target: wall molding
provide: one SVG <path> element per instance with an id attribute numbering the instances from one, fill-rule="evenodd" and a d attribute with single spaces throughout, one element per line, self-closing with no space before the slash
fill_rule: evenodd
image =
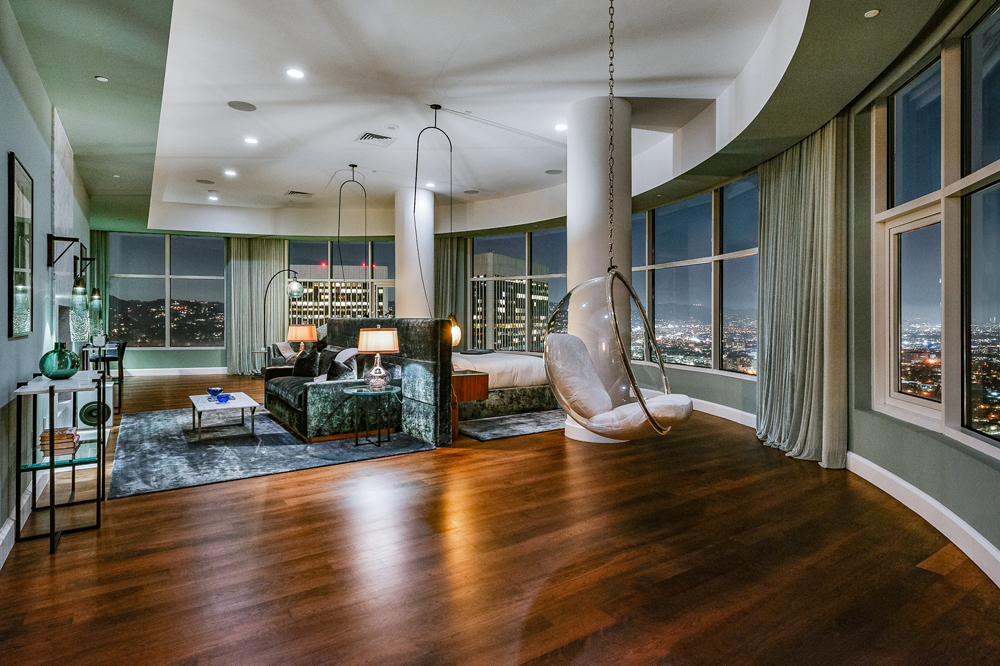
<path id="1" fill-rule="evenodd" d="M 915 486 L 863 457 L 849 451 L 847 459 L 847 469 L 874 485 L 902 503 L 920 516 L 950 540 L 965 554 L 995 583 L 1000 584 L 1000 551 L 971 526 L 940 502 Z"/>
<path id="2" fill-rule="evenodd" d="M 693 405 L 695 410 L 723 418 L 752 428 L 756 428 L 756 415 L 733 408 L 728 406 L 702 400 L 696 398 L 692 398 Z"/>
<path id="3" fill-rule="evenodd" d="M 123 374 L 127 377 L 132 376 L 165 376 L 188 375 L 205 375 L 228 374 L 228 369 L 224 366 L 217 367 L 172 368 L 125 369 Z"/>
<path id="4" fill-rule="evenodd" d="M 12 512 L 0 526 L 0 570 L 14 547 L 17 530 L 15 527 L 16 513 Z M 29 479 L 27 488 L 22 492 L 22 496 L 18 500 L 21 505 L 21 526 L 22 528 L 31 512 L 31 503 L 32 483 Z M 47 485 L 50 473 L 46 470 L 41 470 L 37 473 L 38 489 L 35 495 L 36 499 L 41 496 Z"/>

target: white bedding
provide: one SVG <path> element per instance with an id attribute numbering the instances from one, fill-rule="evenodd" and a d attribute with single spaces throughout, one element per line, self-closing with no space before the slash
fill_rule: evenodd
<path id="1" fill-rule="evenodd" d="M 489 373 L 489 389 L 535 386 L 548 384 L 543 361 L 541 357 L 522 354 L 497 353 L 478 355 L 465 355 L 455 352 L 452 356 L 453 370 L 474 370 Z"/>

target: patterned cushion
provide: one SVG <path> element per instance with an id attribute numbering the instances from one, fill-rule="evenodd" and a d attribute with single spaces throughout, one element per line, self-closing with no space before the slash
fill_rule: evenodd
<path id="1" fill-rule="evenodd" d="M 275 378 L 268 381 L 266 385 L 266 391 L 275 394 L 290 405 L 298 409 L 304 408 L 305 391 L 305 385 L 313 380 L 313 377 L 285 376 Z"/>

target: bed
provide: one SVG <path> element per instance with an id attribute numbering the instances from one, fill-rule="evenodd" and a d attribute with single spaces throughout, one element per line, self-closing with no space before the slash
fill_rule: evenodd
<path id="1" fill-rule="evenodd" d="M 453 371 L 469 370 L 489 373 L 489 394 L 486 400 L 459 403 L 459 420 L 466 420 L 558 409 L 558 405 L 548 383 L 542 358 L 534 355 L 497 352 L 489 354 L 469 355 L 456 352 L 452 354 Z"/>

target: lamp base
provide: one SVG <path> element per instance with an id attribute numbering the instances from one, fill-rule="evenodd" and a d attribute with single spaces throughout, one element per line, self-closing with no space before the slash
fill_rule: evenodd
<path id="1" fill-rule="evenodd" d="M 374 365 L 370 371 L 365 374 L 365 380 L 370 389 L 377 390 L 384 388 L 388 383 L 388 376 L 386 370 L 381 366 L 380 359 L 380 354 L 376 353 Z"/>

